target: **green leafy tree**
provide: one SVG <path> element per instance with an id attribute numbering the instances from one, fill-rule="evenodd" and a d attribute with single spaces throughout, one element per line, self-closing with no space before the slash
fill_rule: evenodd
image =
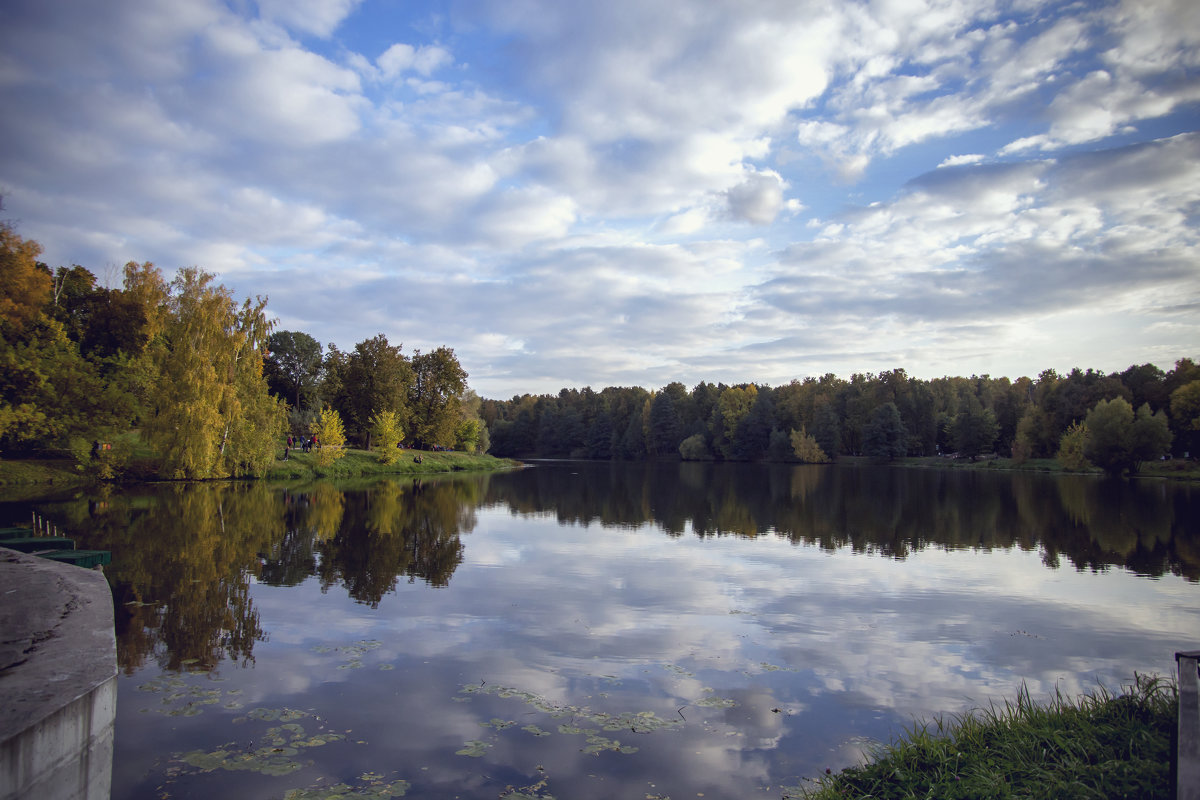
<path id="1" fill-rule="evenodd" d="M 459 406 L 460 420 L 456 429 L 455 449 L 470 453 L 487 453 L 490 446 L 490 439 L 487 425 L 481 415 L 483 402 L 477 393 L 468 389 L 464 394 Z"/>
<path id="2" fill-rule="evenodd" d="M 346 438 L 343 423 L 337 411 L 327 407 L 322 410 L 317 420 L 313 424 L 310 432 L 317 438 L 316 463 L 321 466 L 326 467 L 330 466 L 345 454 Z"/>
<path id="3" fill-rule="evenodd" d="M 713 406 L 710 418 L 710 426 L 714 450 L 726 459 L 734 458 L 735 438 L 738 426 L 745 417 L 749 415 L 759 392 L 756 386 L 750 385 L 745 387 L 728 387 L 721 392 Z"/>
<path id="4" fill-rule="evenodd" d="M 460 401 L 466 389 L 467 372 L 462 368 L 452 348 L 440 347 L 428 353 L 414 352 L 411 364 L 412 379 L 408 391 L 409 426 L 414 440 L 419 446 L 450 447 L 454 445 L 460 416 Z"/>
<path id="5" fill-rule="evenodd" d="M 697 433 L 685 439 L 679 446 L 679 452 L 682 459 L 686 461 L 711 461 L 714 457 L 708 447 L 703 434 Z"/>
<path id="6" fill-rule="evenodd" d="M 1086 455 L 1089 443 L 1089 430 L 1084 422 L 1074 422 L 1061 437 L 1060 444 L 1056 457 L 1064 469 L 1072 471 L 1084 471 L 1093 467 Z"/>
<path id="7" fill-rule="evenodd" d="M 876 461 L 889 461 L 902 457 L 906 454 L 907 434 L 895 403 L 888 402 L 878 407 L 873 411 L 867 424 L 863 431 L 863 454 Z"/>
<path id="8" fill-rule="evenodd" d="M 1152 414 L 1147 403 L 1135 413 L 1127 400 L 1118 397 L 1109 401 L 1100 401 L 1087 413 L 1086 424 L 1090 435 L 1085 453 L 1089 460 L 1110 475 L 1118 476 L 1126 471 L 1136 474 L 1144 461 L 1159 457 L 1170 447 L 1171 436 L 1166 415 L 1161 411 L 1157 414 Z"/>
<path id="9" fill-rule="evenodd" d="M 1138 408 L 1130 430 L 1130 471 L 1136 474 L 1144 462 L 1157 460 L 1170 451 L 1172 436 L 1167 415 L 1161 410 L 1153 414 L 1147 402 Z"/>
<path id="10" fill-rule="evenodd" d="M 815 437 L 808 434 L 803 426 L 798 430 L 792 430 L 790 436 L 791 444 L 796 458 L 803 463 L 817 464 L 829 462 L 829 458 L 820 446 Z"/>
<path id="11" fill-rule="evenodd" d="M 1195 380 L 1178 387 L 1170 395 L 1170 408 L 1173 427 L 1178 433 L 1179 439 L 1177 446 L 1194 454 L 1200 439 L 1200 380 Z"/>
<path id="12" fill-rule="evenodd" d="M 977 397 L 970 395 L 963 404 L 952 425 L 951 434 L 955 449 L 961 455 L 969 457 L 973 460 L 983 453 L 991 451 L 999 431 L 995 415 L 990 409 L 984 408 Z"/>
<path id="13" fill-rule="evenodd" d="M 409 361 L 401 352 L 401 347 L 390 345 L 385 335 L 381 334 L 358 343 L 353 351 L 344 355 L 331 346 L 326 357 L 326 368 L 331 378 L 331 388 L 334 392 L 332 406 L 344 420 L 348 429 L 363 439 L 368 450 L 370 446 L 370 420 L 372 415 L 380 411 L 393 411 L 406 429 L 411 430 L 407 405 L 408 391 L 413 379 L 413 370 Z"/>
<path id="14" fill-rule="evenodd" d="M 311 399 L 318 385 L 322 360 L 322 349 L 320 343 L 307 333 L 293 331 L 280 331 L 271 334 L 267 341 L 268 354 L 263 368 L 272 392 L 293 401 L 293 408 L 302 409 L 302 399 L 306 396 Z"/>
<path id="15" fill-rule="evenodd" d="M 401 453 L 399 445 L 403 438 L 403 433 L 396 413 L 392 411 L 381 411 L 372 416 L 371 423 L 372 438 L 380 462 L 390 465 L 395 463 L 400 459 Z"/>
<path id="16" fill-rule="evenodd" d="M 831 459 L 836 458 L 840 450 L 840 422 L 832 400 L 826 397 L 822 397 L 814 404 L 814 420 L 811 429 L 811 433 L 824 453 Z"/>

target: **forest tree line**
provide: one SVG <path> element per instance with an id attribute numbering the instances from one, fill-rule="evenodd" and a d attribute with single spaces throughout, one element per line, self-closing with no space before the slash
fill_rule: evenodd
<path id="1" fill-rule="evenodd" d="M 486 430 L 477 413 L 481 401 L 466 389 L 467 376 L 450 347 L 407 356 L 380 334 L 345 352 L 298 332 L 274 332 L 264 298 L 239 302 L 212 275 L 193 267 L 182 269 L 170 283 L 153 264 L 126 263 L 122 289 L 105 288 L 84 266 L 51 268 L 38 260 L 42 247 L 0 222 L 0 451 L 8 454 L 72 454 L 83 469 L 103 477 L 116 477 L 137 460 L 162 478 L 197 479 L 261 475 L 276 462 L 288 434 L 306 437 L 318 432 L 334 456 L 346 440 L 369 447 L 381 434 L 394 454 L 398 443 L 427 448 L 486 450 Z"/>
<path id="2" fill-rule="evenodd" d="M 490 430 L 493 455 L 636 460 L 662 458 L 692 460 L 825 462 L 843 455 L 861 455 L 884 461 L 907 456 L 955 455 L 972 458 L 994 453 L 1021 461 L 1036 458 L 1061 458 L 1077 469 L 1091 462 L 1111 472 L 1136 471 L 1140 463 L 1170 453 L 1196 455 L 1200 439 L 1200 366 L 1184 357 L 1166 372 L 1152 364 L 1134 365 L 1119 373 L 1074 369 L 1065 375 L 1046 369 L 1035 378 L 949 377 L 926 380 L 909 377 L 903 369 L 839 377 L 832 374 L 796 380 L 781 386 L 700 382 L 690 390 L 677 381 L 655 391 L 634 387 L 563 389 L 556 395 L 520 395 L 506 401 L 485 400 L 481 412 Z"/>

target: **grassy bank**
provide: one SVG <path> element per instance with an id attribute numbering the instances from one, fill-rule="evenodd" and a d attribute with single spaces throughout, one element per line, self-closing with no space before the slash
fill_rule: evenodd
<path id="1" fill-rule="evenodd" d="M 486 455 L 477 455 L 460 452 L 431 452 L 406 450 L 396 464 L 386 465 L 380 462 L 376 454 L 365 450 L 347 449 L 342 457 L 329 466 L 321 467 L 316 462 L 316 453 L 291 452 L 288 461 L 278 460 L 264 477 L 269 480 L 290 480 L 320 477 L 358 477 L 378 475 L 415 475 L 469 471 L 474 472 L 503 470 L 519 466 L 518 462 Z"/>
<path id="2" fill-rule="evenodd" d="M 367 451 L 350 449 L 329 468 L 316 465 L 315 454 L 293 452 L 287 461 L 278 460 L 263 478 L 269 480 L 300 480 L 318 477 L 354 477 L 378 475 L 414 475 L 440 473 L 494 471 L 517 467 L 519 463 L 509 459 L 502 459 L 487 455 L 476 455 L 459 452 L 428 452 L 406 451 L 400 462 L 389 466 L 380 463 L 375 455 Z M 93 478 L 78 469 L 73 460 L 14 460 L 0 459 L 0 487 L 5 488 L 5 495 L 33 493 L 92 482 Z M 157 480 L 156 476 L 142 468 L 131 472 L 133 480 Z M 419 464 L 413 460 L 418 453 L 422 459 Z"/>
<path id="3" fill-rule="evenodd" d="M 1146 798 L 1170 796 L 1171 729 L 1175 724 L 1177 695 L 1173 681 L 1142 676 L 1116 696 L 1104 689 L 1072 701 L 1058 693 L 1045 704 L 1037 704 L 1024 692 L 1004 706 L 914 725 L 902 739 L 878 750 L 867 765 L 825 776 L 800 796 L 815 800 L 845 800 L 855 798 L 1048 798 Z"/>
<path id="4" fill-rule="evenodd" d="M 1066 471 L 1056 459 L 1029 459 L 1020 463 L 1007 458 L 981 458 L 975 461 L 964 458 L 935 457 L 916 457 L 897 459 L 891 465 L 922 468 L 951 469 L 999 470 L 1064 474 L 1086 474 L 1100 476 L 1104 474 L 1102 470 L 1095 468 L 1079 472 Z M 1167 461 L 1159 461 L 1144 463 L 1136 478 L 1162 478 L 1184 480 L 1200 480 L 1200 462 L 1174 459 Z M 838 460 L 847 463 L 874 463 L 865 458 L 842 457 Z"/>

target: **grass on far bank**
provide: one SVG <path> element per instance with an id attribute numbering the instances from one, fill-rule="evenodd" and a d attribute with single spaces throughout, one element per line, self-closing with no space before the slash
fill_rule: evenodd
<path id="1" fill-rule="evenodd" d="M 279 459 L 263 478 L 269 480 L 289 480 L 319 477 L 356 477 L 378 475 L 418 475 L 470 471 L 496 471 L 519 466 L 518 462 L 489 455 L 478 455 L 455 451 L 436 451 L 404 450 L 399 460 L 391 465 L 381 463 L 376 452 L 347 448 L 342 457 L 328 466 L 317 465 L 317 453 L 291 452 L 287 461 Z"/>
<path id="2" fill-rule="evenodd" d="M 915 724 L 902 739 L 880 748 L 866 765 L 819 778 L 815 785 L 793 796 L 817 800 L 912 798 L 993 798 L 1149 798 L 1170 796 L 1171 737 L 1176 721 L 1178 697 L 1175 682 L 1158 677 L 1139 676 L 1116 696 L 1103 688 L 1073 701 L 1058 691 L 1046 704 L 1036 704 L 1023 689 L 1015 701 L 969 713 Z"/>
<path id="3" fill-rule="evenodd" d="M 951 469 L 969 469 L 1002 470 L 1064 474 L 1104 475 L 1102 470 L 1094 468 L 1081 472 L 1067 470 L 1055 459 L 1031 459 L 1018 463 L 1009 458 L 995 457 L 982 457 L 974 461 L 966 458 L 932 457 L 909 457 L 898 459 L 891 464 L 898 466 Z M 1181 459 L 1173 459 L 1165 461 L 1144 462 L 1139 473 L 1131 477 L 1142 478 L 1150 477 L 1184 480 L 1200 480 L 1200 462 Z M 871 463 L 868 459 L 841 457 L 839 461 Z"/>

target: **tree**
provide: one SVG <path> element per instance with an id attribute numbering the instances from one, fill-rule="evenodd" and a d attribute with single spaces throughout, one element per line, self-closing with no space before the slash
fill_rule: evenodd
<path id="1" fill-rule="evenodd" d="M 336 393 L 331 399 L 333 408 L 345 421 L 346 426 L 365 440 L 365 445 L 370 448 L 370 420 L 372 415 L 380 411 L 394 411 L 404 427 L 411 429 L 406 402 L 413 375 L 412 365 L 402 354 L 400 346 L 391 346 L 384 334 L 357 343 L 355 349 L 344 356 L 331 345 L 325 362 L 330 378 L 330 388 Z"/>
<path id="2" fill-rule="evenodd" d="M 735 430 L 732 451 L 733 458 L 748 461 L 760 459 L 765 455 L 770 443 L 770 438 L 774 417 L 774 407 L 770 390 L 765 388 L 757 392 L 750 410 L 739 422 Z"/>
<path id="3" fill-rule="evenodd" d="M 1179 436 L 1178 446 L 1190 453 L 1195 451 L 1197 442 L 1200 441 L 1200 380 L 1194 380 L 1175 389 L 1170 396 L 1171 421 Z"/>
<path id="4" fill-rule="evenodd" d="M 312 395 L 317 388 L 322 359 L 322 349 L 320 343 L 311 336 L 302 332 L 280 331 L 271 334 L 267 342 L 268 351 L 264 370 L 273 393 L 294 401 L 293 408 L 298 409 L 302 408 L 302 394 Z"/>
<path id="5" fill-rule="evenodd" d="M 1157 460 L 1170 451 L 1172 436 L 1166 414 L 1161 410 L 1153 414 L 1148 403 L 1144 403 L 1138 410 L 1130 430 L 1130 471 L 1136 475 L 1144 462 Z"/>
<path id="6" fill-rule="evenodd" d="M 1152 414 L 1148 404 L 1143 404 L 1136 415 L 1128 401 L 1120 396 L 1110 401 L 1100 401 L 1087 414 L 1086 423 L 1090 436 L 1084 453 L 1090 461 L 1110 475 L 1118 476 L 1126 471 L 1137 473 L 1143 462 L 1160 456 L 1170 447 L 1171 435 L 1164 412 Z"/>
<path id="7" fill-rule="evenodd" d="M 1074 422 L 1062 436 L 1056 458 L 1065 469 L 1073 471 L 1083 471 L 1088 469 L 1093 465 L 1088 460 L 1085 454 L 1088 450 L 1089 438 L 1089 430 L 1084 422 Z"/>
<path id="8" fill-rule="evenodd" d="M 751 385 L 744 387 L 728 387 L 721 392 L 713 406 L 710 419 L 710 428 L 712 432 L 713 449 L 719 453 L 723 458 L 730 459 L 734 457 L 734 441 L 739 423 L 749 414 L 757 397 L 758 391 L 756 386 Z"/>
<path id="9" fill-rule="evenodd" d="M 902 422 L 898 409 L 894 403 L 889 402 L 876 408 L 872 413 L 868 422 L 863 431 L 863 454 L 877 461 L 889 461 L 902 457 L 906 454 L 907 433 Z"/>
<path id="10" fill-rule="evenodd" d="M 660 456 L 677 453 L 681 438 L 682 424 L 672 394 L 664 390 L 655 395 L 650 407 L 648 418 L 648 433 L 646 441 L 647 450 L 651 455 Z"/>
<path id="11" fill-rule="evenodd" d="M 403 438 L 403 434 L 395 412 L 391 411 L 381 411 L 372 416 L 371 427 L 374 444 L 378 452 L 379 462 L 390 465 L 396 463 L 401 455 L 399 445 Z"/>
<path id="12" fill-rule="evenodd" d="M 828 398 L 820 398 L 815 405 L 814 418 L 811 434 L 823 451 L 831 460 L 837 456 L 840 451 L 840 423 L 833 402 Z"/>
<path id="13" fill-rule="evenodd" d="M 679 452 L 682 459 L 686 461 L 709 461 L 713 460 L 713 456 L 706 443 L 703 434 L 694 434 L 683 441 L 679 447 Z"/>
<path id="14" fill-rule="evenodd" d="M 22 331 L 37 318 L 50 296 L 51 280 L 49 273 L 37 260 L 43 249 L 37 242 L 21 238 L 8 223 L 0 223 L 0 335 L 8 336 Z"/>
<path id="15" fill-rule="evenodd" d="M 983 453 L 992 451 L 998 432 L 998 426 L 994 413 L 989 409 L 984 408 L 978 398 L 970 394 L 952 423 L 951 434 L 955 449 L 961 455 L 968 456 L 973 460 Z"/>
<path id="16" fill-rule="evenodd" d="M 171 284 L 166 298 L 167 318 L 163 333 L 154 350 L 158 370 L 151 392 L 152 409 L 145 429 L 159 453 L 164 473 L 175 478 L 198 479 L 262 474 L 274 462 L 276 445 L 283 429 L 284 408 L 270 395 L 262 371 L 263 355 L 270 326 L 265 314 L 265 300 L 247 301 L 239 309 L 228 290 L 213 283 L 214 276 L 194 268 L 185 268 Z"/>
<path id="17" fill-rule="evenodd" d="M 481 414 L 483 402 L 477 393 L 468 389 L 464 394 L 459 405 L 460 417 L 455 436 L 455 448 L 470 453 L 486 453 L 490 446 L 488 428 Z"/>
<path id="18" fill-rule="evenodd" d="M 800 462 L 813 464 L 820 463 L 827 463 L 829 459 L 814 437 L 808 434 L 803 425 L 800 430 L 792 430 L 790 436 L 791 444 L 796 457 Z"/>
<path id="19" fill-rule="evenodd" d="M 344 449 L 346 440 L 342 421 L 339 414 L 334 410 L 328 407 L 321 411 L 317 421 L 312 425 L 311 432 L 317 439 L 316 463 L 327 468 L 344 455 Z"/>
<path id="20" fill-rule="evenodd" d="M 414 352 L 411 364 L 412 379 L 408 391 L 409 426 L 414 440 L 419 446 L 450 447 L 454 445 L 460 414 L 459 405 L 466 388 L 467 373 L 461 366 L 453 350 L 447 347 L 440 347 L 428 353 Z"/>

